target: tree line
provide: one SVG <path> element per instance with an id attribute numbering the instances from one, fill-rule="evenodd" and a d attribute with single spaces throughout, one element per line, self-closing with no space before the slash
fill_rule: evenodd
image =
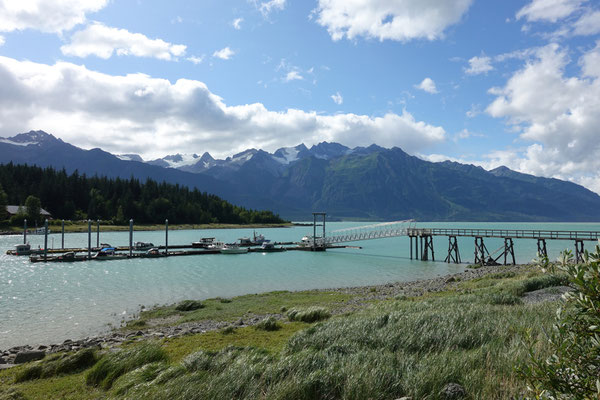
<path id="1" fill-rule="evenodd" d="M 23 212 L 20 218 L 12 218 L 12 223 L 21 223 L 26 214 L 25 203 L 29 196 L 39 199 L 41 207 L 50 212 L 55 219 L 78 220 L 88 219 L 110 221 L 116 224 L 126 224 L 131 217 L 138 223 L 162 223 L 166 219 L 173 223 L 188 223 L 193 224 L 216 223 L 248 224 L 253 223 L 281 223 L 285 221 L 271 211 L 250 210 L 233 205 L 217 196 L 176 184 L 160 183 L 151 179 L 142 182 L 136 178 L 124 179 L 93 176 L 89 177 L 76 171 L 71 174 L 61 170 L 9 163 L 0 166 L 0 211 L 5 213 L 0 216 L 0 220 L 6 219 L 5 209 L 7 204 L 23 206 Z M 29 202 L 36 202 L 30 198 Z"/>

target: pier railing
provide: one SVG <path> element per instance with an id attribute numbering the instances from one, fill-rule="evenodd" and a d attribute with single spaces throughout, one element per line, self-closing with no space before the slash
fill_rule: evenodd
<path id="1" fill-rule="evenodd" d="M 408 234 L 410 228 L 414 226 L 415 220 L 404 220 L 402 221 L 398 221 L 376 224 L 343 229 L 332 231 L 324 238 L 316 238 L 316 246 L 326 246 L 339 243 L 359 241 L 392 237 L 405 236 Z"/>
<path id="2" fill-rule="evenodd" d="M 407 236 L 439 236 L 472 237 L 499 238 L 512 238 L 558 240 L 591 240 L 596 241 L 600 239 L 600 232 L 596 231 L 566 231 L 544 230 L 526 230 L 504 229 L 462 229 L 442 228 L 418 228 L 412 227 L 407 230 Z"/>

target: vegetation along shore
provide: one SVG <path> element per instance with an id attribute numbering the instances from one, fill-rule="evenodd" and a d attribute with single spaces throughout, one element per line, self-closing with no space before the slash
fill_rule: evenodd
<path id="1" fill-rule="evenodd" d="M 550 264 L 545 259 L 534 265 L 484 267 L 429 280 L 364 287 L 248 295 L 227 299 L 192 300 L 142 311 L 138 318 L 105 336 L 48 346 L 16 348 L 3 352 L 1 362 L 13 362 L 19 357 L 45 358 L 0 371 L 0 399 L 70 398 L 75 399 L 119 398 L 190 399 L 270 398 L 281 399 L 349 398 L 354 399 L 440 398 L 503 399 L 568 394 L 565 398 L 596 398 L 599 366 L 597 344 L 598 315 L 592 311 L 598 306 L 597 286 L 600 280 L 597 251 L 581 266 L 568 265 L 568 254 L 563 259 L 564 266 Z M 567 350 L 562 343 L 573 343 Z M 564 309 L 557 317 L 557 307 Z"/>

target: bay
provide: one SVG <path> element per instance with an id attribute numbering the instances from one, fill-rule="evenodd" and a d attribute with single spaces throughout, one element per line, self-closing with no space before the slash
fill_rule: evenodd
<path id="1" fill-rule="evenodd" d="M 7 256 L 5 251 L 22 242 L 22 236 L 0 236 L 0 349 L 26 344 L 58 343 L 66 339 L 77 339 L 102 333 L 132 317 L 144 306 L 173 303 L 185 299 L 205 299 L 219 296 L 226 297 L 277 290 L 297 290 L 371 285 L 431 278 L 463 271 L 467 264 L 449 264 L 438 261 L 423 262 L 409 259 L 409 242 L 407 237 L 381 239 L 352 243 L 364 247 L 360 249 L 339 249 L 318 253 L 307 252 L 257 253 L 238 255 L 213 255 L 68 263 L 30 263 L 27 257 Z M 417 227 L 560 230 L 600 231 L 600 223 L 435 223 L 420 222 Z M 253 229 L 228 229 L 224 230 L 170 230 L 169 244 L 188 244 L 202 237 L 215 237 L 227 243 L 253 235 Z M 299 241 L 303 235 L 312 234 L 312 227 L 297 226 L 288 228 L 256 229 L 274 242 Z M 515 239 L 517 263 L 529 262 L 536 254 L 536 240 Z M 100 242 L 119 246 L 128 244 L 128 232 L 100 233 Z M 164 244 L 165 234 L 161 231 L 135 231 L 134 240 Z M 463 263 L 474 261 L 473 238 L 458 238 Z M 65 234 L 65 247 L 87 247 L 87 233 Z M 547 241 L 550 259 L 555 259 L 561 250 L 575 247 L 570 241 Z M 434 242 L 436 260 L 444 260 L 449 242 L 443 237 L 435 237 Z M 328 231 L 370 224 L 353 222 L 327 222 Z M 43 247 L 43 235 L 29 235 L 28 240 L 33 248 Z M 485 244 L 491 253 L 503 244 L 502 239 L 486 239 Z M 60 248 L 61 234 L 50 234 L 48 247 Z M 590 250 L 593 242 L 586 242 L 586 248 Z M 96 243 L 96 232 L 92 236 L 92 244 Z"/>

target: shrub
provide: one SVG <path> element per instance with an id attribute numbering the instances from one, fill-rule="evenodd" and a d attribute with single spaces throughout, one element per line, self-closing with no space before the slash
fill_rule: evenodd
<path id="1" fill-rule="evenodd" d="M 273 331 L 277 330 L 281 328 L 281 326 L 278 322 L 273 316 L 269 316 L 257 324 L 255 325 L 255 329 L 260 330 L 269 331 Z"/>
<path id="2" fill-rule="evenodd" d="M 289 321 L 298 321 L 310 323 L 320 321 L 329 318 L 331 315 L 329 311 L 322 307 L 311 307 L 302 311 L 294 309 L 290 310 L 287 314 Z"/>
<path id="3" fill-rule="evenodd" d="M 550 356 L 544 357 L 537 353 L 534 342 L 530 339 L 530 363 L 520 371 L 529 383 L 529 388 L 536 398 L 548 399 L 579 398 L 583 399 L 600 398 L 600 315 L 598 311 L 600 307 L 600 246 L 596 246 L 595 253 L 587 255 L 583 264 L 577 265 L 562 265 L 575 288 L 575 292 L 564 294 L 566 304 L 558 310 L 555 323 L 547 338 L 549 346 L 552 350 Z"/>
<path id="4" fill-rule="evenodd" d="M 206 307 L 205 306 L 202 302 L 193 300 L 184 300 L 177 304 L 175 308 L 176 310 L 181 311 L 187 312 L 188 311 L 193 311 L 199 309 Z"/>
<path id="5" fill-rule="evenodd" d="M 166 354 L 162 348 L 155 344 L 143 344 L 135 347 L 128 348 L 106 355 L 90 370 L 86 376 L 86 384 L 94 386 L 99 386 L 105 389 L 109 389 L 116 379 L 128 372 L 150 363 L 160 361 L 165 361 L 167 358 Z"/>
<path id="6" fill-rule="evenodd" d="M 236 327 L 230 325 L 224 328 L 219 332 L 224 335 L 232 334 L 236 332 Z"/>

